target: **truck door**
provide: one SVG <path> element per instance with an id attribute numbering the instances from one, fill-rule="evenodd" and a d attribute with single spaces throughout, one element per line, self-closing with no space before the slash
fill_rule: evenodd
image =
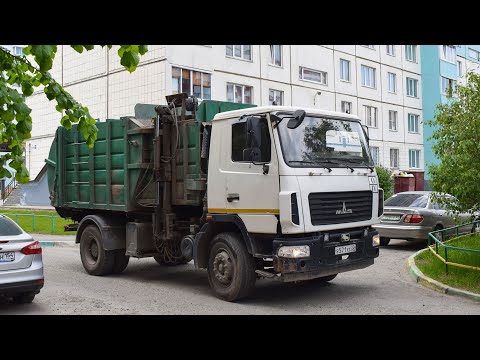
<path id="1" fill-rule="evenodd" d="M 255 125 L 257 133 L 257 138 L 249 137 L 248 132 L 253 131 L 248 127 L 252 125 L 245 118 L 241 119 L 237 118 L 228 120 L 228 123 L 223 143 L 222 166 L 222 172 L 225 177 L 226 190 L 225 195 L 226 212 L 238 214 L 242 218 L 249 232 L 270 233 L 276 233 L 277 219 L 275 215 L 279 215 L 279 182 L 277 153 L 274 145 L 271 124 L 266 116 L 255 119 Z"/>

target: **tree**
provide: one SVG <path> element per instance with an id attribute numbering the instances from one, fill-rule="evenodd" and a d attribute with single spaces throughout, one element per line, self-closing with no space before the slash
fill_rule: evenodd
<path id="1" fill-rule="evenodd" d="M 392 196 L 393 194 L 394 181 L 393 176 L 393 172 L 388 168 L 381 166 L 383 165 L 378 165 L 375 167 L 379 182 L 379 187 L 383 189 L 384 191 L 384 198 L 385 200 Z"/>
<path id="2" fill-rule="evenodd" d="M 16 171 L 15 178 L 22 183 L 28 181 L 29 175 L 25 165 L 24 152 L 24 141 L 31 137 L 32 124 L 31 109 L 25 104 L 25 99 L 33 94 L 35 88 L 43 86 L 43 90 L 48 100 L 56 102 L 56 108 L 63 116 L 59 116 L 61 125 L 68 129 L 74 124 L 78 124 L 78 129 L 83 135 L 87 144 L 92 148 L 97 137 L 97 131 L 96 122 L 89 113 L 88 108 L 81 105 L 58 83 L 54 80 L 48 71 L 52 68 L 57 49 L 57 45 L 28 45 L 23 51 L 24 55 L 16 56 L 0 47 L 0 142 L 4 143 L 9 142 L 10 153 L 0 156 L 0 178 L 11 176 L 10 172 L 3 166 L 7 164 Z M 147 52 L 147 45 L 121 45 L 118 51 L 120 62 L 129 72 L 133 72 L 138 64 L 140 56 Z M 94 45 L 70 45 L 74 50 L 80 53 L 94 49 Z M 27 56 L 33 57 L 33 63 Z M 110 49 L 112 45 L 106 45 Z"/>
<path id="3" fill-rule="evenodd" d="M 440 164 L 432 164 L 428 166 L 431 187 L 435 191 L 434 198 L 447 209 L 454 212 L 473 212 L 479 210 L 480 187 L 480 75 L 470 72 L 466 74 L 466 85 L 457 84 L 454 89 L 450 88 L 447 95 L 447 103 L 436 105 L 434 120 L 429 120 L 425 122 L 434 128 L 433 135 L 428 139 L 433 141 L 432 148 L 435 156 L 440 160 Z M 447 193 L 455 196 L 457 200 L 446 197 Z"/>

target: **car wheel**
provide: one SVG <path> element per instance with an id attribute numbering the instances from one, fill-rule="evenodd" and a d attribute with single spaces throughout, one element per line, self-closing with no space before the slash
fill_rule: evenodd
<path id="1" fill-rule="evenodd" d="M 106 251 L 103 247 L 102 237 L 99 229 L 94 225 L 88 225 L 82 233 L 80 241 L 80 252 L 82 264 L 87 272 L 91 275 L 100 276 L 112 273 L 114 269 L 115 259 L 115 250 L 110 251 Z"/>
<path id="2" fill-rule="evenodd" d="M 436 234 L 437 238 L 440 242 L 443 242 L 447 239 L 444 239 L 443 232 L 438 232 L 440 233 Z M 436 225 L 434 229 L 432 230 L 434 231 L 438 231 L 443 229 L 444 228 L 440 225 Z"/>
<path id="3" fill-rule="evenodd" d="M 380 245 L 383 246 L 387 246 L 389 244 L 390 240 L 389 238 L 381 237 L 380 240 Z"/>
<path id="4" fill-rule="evenodd" d="M 23 293 L 15 295 L 12 297 L 13 301 L 13 303 L 18 304 L 27 304 L 32 303 L 32 302 L 34 299 L 36 294 L 35 293 L 31 293 L 27 292 L 29 293 Z"/>
<path id="5" fill-rule="evenodd" d="M 248 296 L 254 291 L 256 278 L 254 258 L 248 252 L 244 242 L 240 235 L 235 233 L 226 232 L 218 234 L 214 239 L 210 247 L 208 263 L 208 281 L 216 296 L 221 299 L 228 301 L 234 301 Z"/>

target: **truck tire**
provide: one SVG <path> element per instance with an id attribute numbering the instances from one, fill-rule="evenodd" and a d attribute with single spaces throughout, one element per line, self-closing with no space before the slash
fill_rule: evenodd
<path id="1" fill-rule="evenodd" d="M 212 242 L 210 247 L 207 272 L 209 283 L 215 294 L 218 298 L 228 301 L 234 301 L 248 296 L 254 291 L 256 278 L 254 258 L 249 254 L 241 236 L 236 233 L 225 232 L 217 235 Z"/>
<path id="2" fill-rule="evenodd" d="M 102 237 L 99 229 L 94 225 L 88 225 L 82 232 L 80 240 L 80 250 L 81 260 L 84 267 L 88 274 L 97 276 L 101 276 L 109 274 L 113 272 L 115 261 L 115 250 L 109 251 L 104 250 L 103 246 Z"/>
<path id="3" fill-rule="evenodd" d="M 112 273 L 116 274 L 119 273 L 123 272 L 127 266 L 129 262 L 129 256 L 125 255 L 125 249 L 118 249 L 120 250 L 115 250 L 115 257 L 113 269 Z"/>
<path id="4" fill-rule="evenodd" d="M 187 259 L 179 259 L 172 262 L 171 261 L 169 262 L 165 261 L 163 257 L 160 255 L 155 255 L 154 258 L 156 262 L 160 265 L 165 266 L 174 266 L 187 264 L 189 262 L 185 260 Z"/>

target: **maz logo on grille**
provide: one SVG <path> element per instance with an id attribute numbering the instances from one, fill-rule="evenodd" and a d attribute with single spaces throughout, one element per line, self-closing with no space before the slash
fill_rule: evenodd
<path id="1" fill-rule="evenodd" d="M 344 200 L 343 202 L 343 206 L 341 210 L 336 210 L 336 213 L 334 213 L 338 215 L 341 214 L 351 214 L 353 212 L 352 209 L 348 209 L 346 208 L 346 204 Z"/>

